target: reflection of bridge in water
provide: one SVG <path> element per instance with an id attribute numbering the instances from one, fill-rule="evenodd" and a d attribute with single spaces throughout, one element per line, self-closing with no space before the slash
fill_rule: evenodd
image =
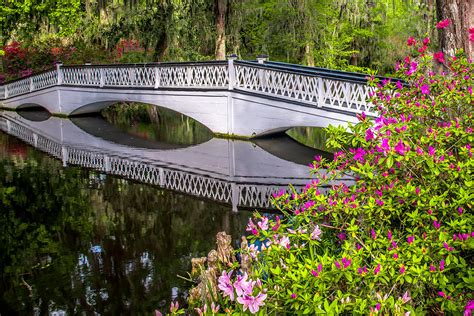
<path id="1" fill-rule="evenodd" d="M 289 139 L 259 140 L 257 144 L 251 142 L 220 139 L 213 139 L 201 144 L 184 148 L 174 148 L 142 139 L 126 138 L 116 129 L 108 123 L 100 119 L 86 118 L 71 120 L 52 117 L 46 120 L 29 120 L 14 112 L 3 112 L 0 116 L 0 129 L 61 160 L 65 166 L 69 164 L 76 165 L 150 184 L 157 185 L 163 188 L 232 205 L 235 211 L 237 207 L 252 208 L 270 208 L 269 198 L 272 193 L 293 184 L 299 190 L 310 181 L 309 169 L 303 157 L 307 156 L 307 162 L 311 161 L 312 155 L 318 153 Z M 105 139 L 100 136 L 100 130 L 107 131 Z M 289 149 L 287 153 L 282 149 L 282 141 Z M 265 150 L 277 149 L 273 155 Z"/>

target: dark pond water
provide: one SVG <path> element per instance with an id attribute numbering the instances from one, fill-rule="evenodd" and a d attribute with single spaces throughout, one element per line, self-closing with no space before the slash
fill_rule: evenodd
<path id="1" fill-rule="evenodd" d="M 3 128 L 16 137 L 0 132 L 0 291 L 0 315 L 90 314 L 113 315 L 125 314 L 152 315 L 155 309 L 165 310 L 172 299 L 184 303 L 189 283 L 177 275 L 186 276 L 192 257 L 202 256 L 215 246 L 215 234 L 221 230 L 231 234 L 236 242 L 245 231 L 245 226 L 252 210 L 269 208 L 262 196 L 287 182 L 304 182 L 305 165 L 317 151 L 297 144 L 286 136 L 251 143 L 212 139 L 211 133 L 197 123 L 174 113 L 163 113 L 134 105 L 112 108 L 102 115 L 106 118 L 80 118 L 72 121 L 50 117 L 42 112 L 4 113 Z M 272 177 L 271 172 L 280 168 L 288 173 L 280 177 Z M 199 159 L 202 150 L 208 154 Z M 156 170 L 158 179 L 151 177 Z M 211 182 L 214 186 L 207 192 Z"/>

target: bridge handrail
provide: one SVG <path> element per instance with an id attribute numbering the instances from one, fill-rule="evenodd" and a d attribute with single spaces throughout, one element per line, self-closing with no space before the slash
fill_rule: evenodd
<path id="1" fill-rule="evenodd" d="M 116 68 L 139 67 L 161 67 L 184 66 L 188 66 L 223 65 L 227 65 L 228 62 L 225 60 L 211 60 L 209 61 L 203 61 L 181 62 L 160 62 L 138 63 L 133 63 L 99 64 L 74 64 L 62 65 L 61 68 Z"/>
<path id="2" fill-rule="evenodd" d="M 360 75 L 352 75 L 357 73 L 343 72 L 340 74 L 328 72 L 318 71 L 320 70 L 310 69 L 314 67 L 301 66 L 301 68 L 297 67 L 290 67 L 273 62 L 266 62 L 261 64 L 255 61 L 236 61 L 236 64 L 246 65 L 246 66 L 264 69 L 272 69 L 288 73 L 301 74 L 309 76 L 313 76 L 335 80 L 344 81 L 362 84 L 365 84 L 369 81 L 365 78 L 369 75 L 363 77 Z"/>
<path id="3" fill-rule="evenodd" d="M 372 88 L 367 85 L 366 81 L 357 80 L 343 79 L 339 76 L 337 78 L 326 75 L 317 74 L 313 71 L 297 71 L 280 67 L 247 61 L 235 61 L 236 75 L 235 89 L 273 96 L 285 99 L 292 100 L 307 104 L 313 106 L 331 108 L 336 110 L 347 111 L 358 113 L 364 112 L 370 115 L 376 115 L 373 105 L 367 102 Z"/>
<path id="4" fill-rule="evenodd" d="M 372 88 L 367 85 L 367 80 L 359 74 L 322 72 L 305 66 L 290 66 L 273 62 L 260 64 L 252 61 L 230 60 L 226 61 L 213 61 L 150 63 L 86 65 L 57 65 L 57 69 L 46 71 L 16 80 L 0 86 L 0 99 L 5 99 L 39 90 L 53 86 L 105 87 L 116 88 L 126 87 L 131 88 L 164 89 L 225 89 L 266 95 L 272 97 L 304 103 L 312 107 L 323 107 L 358 113 L 375 114 L 372 104 L 367 102 Z"/>

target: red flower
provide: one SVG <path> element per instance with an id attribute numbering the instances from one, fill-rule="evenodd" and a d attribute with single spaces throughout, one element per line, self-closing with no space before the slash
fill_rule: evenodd
<path id="1" fill-rule="evenodd" d="M 416 41 L 413 36 L 412 36 L 408 38 L 407 43 L 408 46 L 412 46 L 416 45 Z"/>
<path id="2" fill-rule="evenodd" d="M 450 22 L 449 18 L 441 21 L 436 24 L 436 28 L 441 29 L 443 29 L 449 26 Z"/>
<path id="3" fill-rule="evenodd" d="M 474 27 L 469 29 L 469 35 L 470 33 L 469 37 L 469 40 L 473 42 L 474 42 Z"/>
<path id="4" fill-rule="evenodd" d="M 444 55 L 444 53 L 440 51 L 440 52 L 435 53 L 433 54 L 433 58 L 437 60 L 438 62 L 443 63 L 445 62 Z"/>
<path id="5" fill-rule="evenodd" d="M 431 38 L 427 37 L 423 39 L 423 43 L 424 45 L 428 45 L 430 43 L 430 39 Z"/>

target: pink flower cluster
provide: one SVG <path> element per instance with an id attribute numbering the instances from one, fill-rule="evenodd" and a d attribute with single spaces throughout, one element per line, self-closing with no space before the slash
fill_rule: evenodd
<path id="1" fill-rule="evenodd" d="M 228 273 L 224 270 L 218 280 L 218 286 L 225 297 L 229 297 L 231 301 L 237 300 L 237 302 L 243 305 L 243 311 L 249 310 L 253 314 L 257 313 L 267 297 L 266 290 L 262 289 L 262 285 L 259 279 L 255 281 L 248 279 L 247 272 L 243 275 L 238 275 L 236 281 L 232 284 L 231 278 L 233 271 Z M 254 295 L 255 290 L 259 290 Z"/>

